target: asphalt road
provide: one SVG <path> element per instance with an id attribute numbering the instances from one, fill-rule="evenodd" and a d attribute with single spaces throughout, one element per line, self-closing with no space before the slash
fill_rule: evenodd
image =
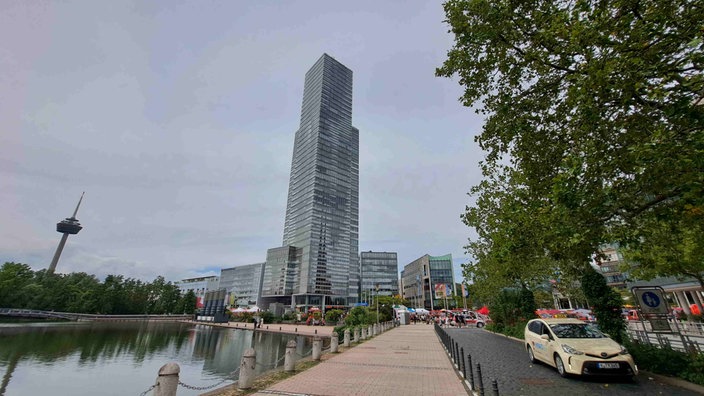
<path id="1" fill-rule="evenodd" d="M 492 395 L 491 380 L 497 379 L 500 396 L 519 395 L 561 395 L 570 396 L 595 395 L 700 395 L 698 393 L 660 382 L 641 373 L 634 380 L 614 378 L 584 378 L 580 377 L 562 378 L 555 369 L 544 364 L 530 364 L 522 342 L 476 328 L 465 328 L 461 329 L 449 328 L 446 333 L 464 350 L 465 357 L 470 353 L 476 374 L 476 364 L 480 362 L 486 395 Z"/>

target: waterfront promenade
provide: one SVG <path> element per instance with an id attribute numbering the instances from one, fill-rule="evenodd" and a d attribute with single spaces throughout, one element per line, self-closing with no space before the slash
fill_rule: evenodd
<path id="1" fill-rule="evenodd" d="M 399 326 L 344 350 L 325 359 L 317 365 L 280 382 L 270 385 L 256 393 L 257 396 L 272 395 L 392 395 L 467 395 L 468 391 L 457 374 L 432 326 L 419 324 Z M 312 329 L 316 328 L 303 325 L 298 327 L 299 334 L 303 328 Z M 274 324 L 269 327 L 278 330 L 278 325 Z M 324 329 L 332 327 L 318 327 L 319 330 Z"/>
<path id="2" fill-rule="evenodd" d="M 324 338 L 330 338 L 334 328 L 333 326 L 309 326 L 303 323 L 301 324 L 265 324 L 260 328 L 254 329 L 254 324 L 252 323 L 233 322 L 221 323 L 190 321 L 185 321 L 188 323 L 218 327 L 227 328 L 247 330 L 252 330 L 266 332 L 281 333 L 308 336 L 313 336 L 318 335 Z M 343 343 L 341 339 L 339 343 Z"/>

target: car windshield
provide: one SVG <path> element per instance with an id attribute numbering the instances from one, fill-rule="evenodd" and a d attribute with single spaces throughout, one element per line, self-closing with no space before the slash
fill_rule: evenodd
<path id="1" fill-rule="evenodd" d="M 584 324 L 570 323 L 564 324 L 552 324 L 550 327 L 554 334 L 559 338 L 603 338 L 606 336 L 599 331 L 596 327 L 590 324 Z"/>

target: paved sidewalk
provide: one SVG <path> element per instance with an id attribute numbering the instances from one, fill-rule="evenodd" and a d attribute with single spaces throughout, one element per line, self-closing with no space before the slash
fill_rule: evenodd
<path id="1" fill-rule="evenodd" d="M 414 395 L 467 395 L 468 393 L 457 374 L 432 326 L 428 325 L 405 325 L 393 329 L 365 341 L 310 368 L 255 394 L 259 396 L 270 395 Z"/>

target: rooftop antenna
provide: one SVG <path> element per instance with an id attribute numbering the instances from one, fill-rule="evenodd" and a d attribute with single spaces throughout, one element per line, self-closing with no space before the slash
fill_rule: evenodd
<path id="1" fill-rule="evenodd" d="M 77 234 L 83 227 L 80 224 L 76 218 L 77 213 L 85 193 L 83 192 L 74 211 L 72 216 L 61 221 L 56 226 L 56 231 L 63 234 L 47 272 L 49 274 L 53 274 L 56 268 L 58 261 L 69 235 Z"/>

